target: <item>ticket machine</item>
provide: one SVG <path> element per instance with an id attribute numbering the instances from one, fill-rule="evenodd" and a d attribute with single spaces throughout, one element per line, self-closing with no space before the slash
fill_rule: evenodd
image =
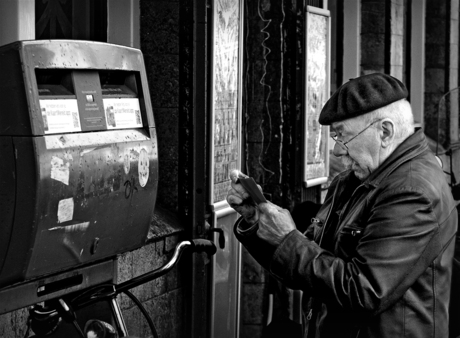
<path id="1" fill-rule="evenodd" d="M 138 248 L 145 242 L 155 205 L 158 180 L 157 138 L 142 53 L 134 48 L 89 41 L 45 40 L 41 41 L 21 41 L 0 47 L 0 210 L 0 289 L 38 279 L 36 298 L 59 291 L 99 282 L 100 273 L 105 270 L 109 276 L 113 266 L 105 264 L 118 254 Z M 11 310 L 3 297 L 0 313 Z"/>

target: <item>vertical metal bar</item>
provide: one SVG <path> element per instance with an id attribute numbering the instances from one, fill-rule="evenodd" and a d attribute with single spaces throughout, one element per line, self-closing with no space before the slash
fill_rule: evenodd
<path id="1" fill-rule="evenodd" d="M 128 331 L 118 303 L 116 298 L 111 298 L 111 303 L 112 311 L 115 316 L 115 320 L 118 328 L 121 332 L 123 337 L 128 335 Z"/>
<path id="2" fill-rule="evenodd" d="M 192 122 L 193 148 L 192 146 L 193 156 L 192 162 L 193 164 L 191 194 L 192 193 L 191 221 L 193 229 L 193 238 L 205 236 L 205 215 L 207 202 L 206 193 L 207 169 L 206 165 L 208 152 L 207 139 L 207 123 L 209 110 L 207 104 L 208 76 L 208 60 L 209 56 L 208 47 L 208 9 L 206 0 L 195 0 L 194 5 L 194 15 L 195 19 L 194 30 L 194 58 L 193 62 L 194 72 L 193 86 L 195 91 L 193 97 L 194 105 Z M 192 337 L 208 337 L 209 305 L 209 264 L 202 255 L 193 255 L 192 316 Z"/>
<path id="3" fill-rule="evenodd" d="M 245 33 L 244 29 L 245 15 L 245 1 L 240 0 L 239 25 L 239 52 L 238 91 L 238 144 L 239 154 L 237 166 L 240 169 L 242 165 L 243 147 L 242 123 L 243 113 L 243 80 L 244 62 L 243 64 L 245 48 L 244 39 Z M 236 292 L 236 338 L 239 338 L 240 329 L 241 309 L 242 281 L 242 245 L 238 245 L 237 279 Z"/>
<path id="4" fill-rule="evenodd" d="M 206 0 L 185 0 L 180 2 L 180 58 L 179 119 L 179 141 L 182 149 L 179 159 L 179 209 L 182 217 L 187 223 L 190 237 L 197 238 L 205 236 L 206 199 L 207 191 L 206 186 L 207 176 L 206 165 L 208 152 L 207 137 L 207 125 L 208 109 L 207 105 L 208 75 L 208 8 Z M 192 255 L 189 272 L 191 280 L 187 290 L 190 294 L 187 300 L 188 320 L 187 329 L 191 337 L 206 337 L 208 333 L 209 308 L 208 299 L 209 295 L 208 270 L 208 262 L 203 255 Z"/>

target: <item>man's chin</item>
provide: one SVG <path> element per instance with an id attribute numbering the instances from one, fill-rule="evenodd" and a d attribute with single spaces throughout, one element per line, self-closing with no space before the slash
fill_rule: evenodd
<path id="1" fill-rule="evenodd" d="M 354 174 L 360 181 L 364 181 L 369 175 L 369 173 L 362 170 L 360 169 L 362 168 L 354 168 L 352 169 L 354 173 Z"/>

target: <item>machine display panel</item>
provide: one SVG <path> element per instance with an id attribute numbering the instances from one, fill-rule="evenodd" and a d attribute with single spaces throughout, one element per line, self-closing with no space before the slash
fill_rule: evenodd
<path id="1" fill-rule="evenodd" d="M 143 108 L 138 96 L 139 78 L 136 72 L 97 70 L 86 70 L 36 69 L 36 75 L 41 115 L 43 124 L 44 134 L 53 134 L 74 132 L 97 131 L 119 129 L 142 128 L 144 124 L 143 113 Z"/>

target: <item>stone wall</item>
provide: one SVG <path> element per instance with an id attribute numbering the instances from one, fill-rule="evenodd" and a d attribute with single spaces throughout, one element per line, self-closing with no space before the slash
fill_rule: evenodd
<path id="1" fill-rule="evenodd" d="M 268 274 L 254 259 L 246 250 L 243 250 L 243 255 L 242 259 L 243 263 L 242 274 L 242 281 L 243 285 L 241 299 L 241 309 L 240 338 L 250 338 L 261 337 L 267 320 L 268 302 Z"/>
<path id="2" fill-rule="evenodd" d="M 141 302 L 148 312 L 154 323 L 160 337 L 182 338 L 186 336 L 186 309 L 185 305 L 186 291 L 183 286 L 186 281 L 184 274 L 186 257 L 184 256 L 179 265 L 161 278 L 139 286 L 131 291 Z M 175 247 L 178 242 L 179 236 L 175 235 L 147 245 L 136 251 L 127 253 L 118 258 L 118 283 L 127 280 L 158 268 L 167 262 L 171 257 Z M 122 294 L 119 298 L 119 302 L 130 335 L 141 337 L 148 337 L 152 335 L 144 317 L 135 304 L 127 296 Z"/>
<path id="3" fill-rule="evenodd" d="M 409 80 L 406 76 L 407 69 L 406 62 L 407 28 L 406 30 L 407 12 L 407 1 L 403 0 L 394 0 L 390 1 L 382 0 L 361 0 L 361 73 L 366 74 L 376 72 L 384 72 L 396 77 L 405 83 Z"/>
<path id="4" fill-rule="evenodd" d="M 448 26 L 446 22 L 448 14 L 448 10 L 447 1 L 427 0 L 426 5 L 426 37 L 425 50 L 426 54 L 425 73 L 425 133 L 435 141 L 438 137 L 438 132 L 442 144 L 445 139 L 445 130 L 437 130 L 438 116 L 438 104 L 443 95 L 447 90 L 447 81 L 448 71 L 447 73 L 448 62 L 447 55 L 448 49 L 446 45 L 448 37 Z M 441 121 L 445 126 L 445 120 Z"/>
<path id="5" fill-rule="evenodd" d="M 459 46 L 459 0 L 447 0 L 443 1 L 427 0 L 426 5 L 426 41 L 425 45 L 426 55 L 425 80 L 425 132 L 442 151 L 443 147 L 447 149 L 452 148 L 452 158 L 448 154 L 444 163 L 444 169 L 448 172 L 451 166 L 457 182 L 460 175 L 460 154 L 458 150 L 459 132 L 459 62 L 458 58 Z M 451 158 L 452 166 L 450 164 Z"/>
<path id="6" fill-rule="evenodd" d="M 141 36 L 141 49 L 143 53 L 147 74 L 158 139 L 159 179 L 157 203 L 172 211 L 178 211 L 178 181 L 179 145 L 179 23 L 179 1 L 170 1 L 158 0 L 152 1 L 140 0 L 140 7 L 141 18 L 140 22 Z"/>
<path id="7" fill-rule="evenodd" d="M 385 71 L 385 53 L 386 31 L 386 0 L 361 0 L 361 74 L 365 74 Z"/>
<path id="8" fill-rule="evenodd" d="M 27 330 L 27 325 L 28 313 L 27 308 L 1 315 L 0 316 L 0 337 L 5 338 L 11 338 L 24 337 Z"/>

